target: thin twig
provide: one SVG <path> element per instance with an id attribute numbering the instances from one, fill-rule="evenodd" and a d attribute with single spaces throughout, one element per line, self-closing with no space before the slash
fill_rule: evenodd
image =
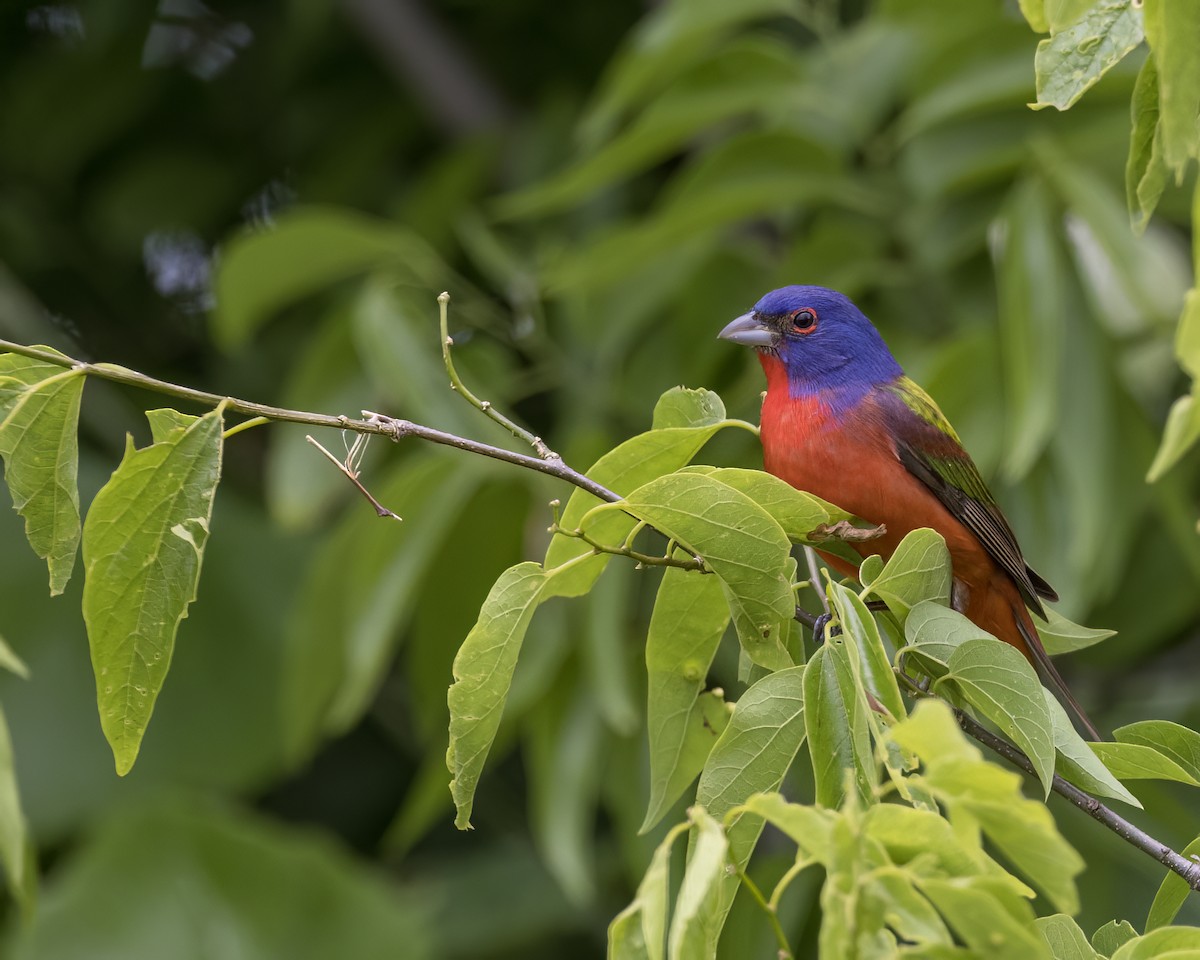
<path id="1" fill-rule="evenodd" d="M 114 364 L 85 362 L 67 357 L 55 351 L 22 345 L 0 339 L 0 352 L 10 352 L 81 372 L 87 375 L 144 389 L 211 407 L 226 401 L 226 410 L 248 416 L 384 436 L 397 441 L 406 437 L 414 437 L 523 467 L 561 479 L 607 502 L 616 502 L 621 499 L 617 494 L 563 463 L 562 459 L 545 459 L 511 451 L 406 420 L 371 413 L 366 420 L 289 409 L 245 401 L 160 380 Z"/>
<path id="2" fill-rule="evenodd" d="M 516 438 L 531 445 L 540 458 L 547 460 L 560 460 L 559 455 L 550 449 L 543 440 L 517 424 L 501 413 L 488 401 L 479 399 L 464 383 L 454 367 L 451 350 L 453 341 L 448 332 L 448 305 L 451 297 L 447 291 L 438 296 L 442 354 L 444 363 L 452 388 L 477 409 L 506 429 Z"/>
<path id="3" fill-rule="evenodd" d="M 765 913 L 775 935 L 779 948 L 777 956 L 782 960 L 791 960 L 794 956 L 791 949 L 774 905 L 767 900 L 760 889 L 743 868 L 731 861 L 729 865 L 736 873 L 742 885 Z"/>
<path id="4" fill-rule="evenodd" d="M 1134 825 L 1098 800 L 1067 781 L 1059 775 L 1054 774 L 1051 789 L 1138 849 L 1147 854 L 1180 876 L 1193 891 L 1200 891 L 1200 863 L 1183 856 Z M 983 726 L 963 711 L 955 708 L 954 713 L 959 724 L 965 733 L 1031 776 L 1037 776 L 1037 771 L 1027 756 L 1017 747 Z M 897 677 L 909 687 L 916 696 L 933 696 L 922 689 L 914 679 L 901 671 L 896 671 Z"/>
<path id="5" fill-rule="evenodd" d="M 359 479 L 359 473 L 351 468 L 348 462 L 339 461 L 334 455 L 310 435 L 306 435 L 305 439 L 329 459 L 350 481 L 371 504 L 380 518 L 389 517 L 399 521 L 404 520 L 400 516 L 382 505 L 366 488 Z"/>
<path id="6" fill-rule="evenodd" d="M 807 546 L 803 548 L 811 582 L 826 615 L 830 614 L 829 602 L 825 593 L 819 586 L 821 579 L 815 552 L 812 547 Z"/>
<path id="7" fill-rule="evenodd" d="M 672 567 L 703 573 L 711 572 L 699 557 L 691 557 L 684 559 L 673 556 L 670 547 L 665 555 L 649 555 L 631 548 L 628 539 L 622 546 L 615 546 L 598 541 L 581 529 L 570 529 L 562 527 L 557 520 L 548 527 L 548 532 L 580 540 L 592 547 L 594 553 L 604 553 L 628 558 L 643 566 Z"/>

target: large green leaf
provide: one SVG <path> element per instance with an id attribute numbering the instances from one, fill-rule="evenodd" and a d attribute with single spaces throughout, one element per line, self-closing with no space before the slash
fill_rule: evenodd
<path id="1" fill-rule="evenodd" d="M 840 639 L 832 638 L 818 649 L 805 668 L 804 681 L 805 724 L 815 781 L 815 797 L 817 804 L 838 810 L 846 796 L 847 779 L 851 781 L 861 801 L 872 802 L 875 780 L 865 701 L 855 683 L 848 652 Z"/>
<path id="2" fill-rule="evenodd" d="M 1161 928 L 1147 932 L 1144 936 L 1127 942 L 1112 954 L 1112 960 L 1178 960 L 1197 960 L 1200 956 L 1200 929 L 1193 927 L 1174 926 Z"/>
<path id="3" fill-rule="evenodd" d="M 547 584 L 547 577 L 539 563 L 525 562 L 510 568 L 497 580 L 482 607 L 476 624 L 467 636 L 454 660 L 453 673 L 454 681 L 449 689 L 450 726 L 447 765 L 453 778 L 450 785 L 457 812 L 456 827 L 469 830 L 475 790 L 485 761 L 499 726 L 519 652 L 531 619 Z"/>
<path id="4" fill-rule="evenodd" d="M 5 477 L 16 511 L 25 518 L 26 537 L 37 555 L 48 562 L 51 595 L 61 594 L 72 574 L 81 533 L 78 486 L 78 416 L 84 381 L 83 372 L 13 354 L 0 354 L 0 453 L 5 465 Z"/>
<path id="5" fill-rule="evenodd" d="M 730 616 L 717 578 L 668 567 L 658 591 L 646 641 L 647 691 L 647 718 L 650 764 L 650 797 L 642 832 L 652 827 L 698 775 L 728 721 L 728 708 L 719 696 L 701 694 L 713 658 Z"/>
<path id="6" fill-rule="evenodd" d="M 1172 760 L 1193 777 L 1200 781 L 1200 733 L 1176 723 L 1165 720 L 1149 720 L 1136 722 L 1113 730 L 1113 738 L 1121 743 L 1139 744 L 1149 747 Z"/>
<path id="7" fill-rule="evenodd" d="M 957 611 L 936 601 L 925 600 L 913 606 L 904 626 L 907 645 L 904 649 L 905 660 L 914 659 L 924 671 L 935 677 L 942 676 L 947 671 L 950 659 L 956 649 L 966 641 L 991 637 L 988 633 Z"/>
<path id="8" fill-rule="evenodd" d="M 670 473 L 686 465 L 712 436 L 727 425 L 756 430 L 749 423 L 725 419 L 724 405 L 712 391 L 675 388 L 664 393 L 655 409 L 655 423 L 669 424 L 629 438 L 599 459 L 586 473 L 592 479 L 619 494 L 625 494 L 657 477 Z M 559 576 L 557 590 L 559 596 L 577 596 L 587 592 L 611 559 L 602 553 L 573 566 L 570 572 Z M 620 544 L 636 524 L 633 518 L 615 511 L 604 513 L 595 518 L 589 528 L 590 535 L 603 542 Z M 547 550 L 544 565 L 547 571 L 552 571 L 570 561 L 593 552 L 584 541 L 559 534 L 553 537 Z M 577 529 L 585 514 L 600 502 L 590 493 L 577 489 L 572 494 L 562 512 L 560 524 L 567 530 Z"/>
<path id="9" fill-rule="evenodd" d="M 965 640 L 950 656 L 948 674 L 935 682 L 934 690 L 943 685 L 952 684 L 966 701 L 981 712 L 1016 742 L 1031 760 L 1048 797 L 1053 780 L 1055 752 L 1052 722 L 1039 679 L 1026 658 L 1013 647 L 993 638 Z"/>
<path id="10" fill-rule="evenodd" d="M 1025 907 L 1017 917 L 1010 913 L 1007 904 L 981 884 L 958 880 L 925 879 L 919 882 L 921 889 L 975 956 L 992 960 L 1051 960 L 1051 954 L 1045 941 L 1037 934 L 1032 909 Z"/>
<path id="11" fill-rule="evenodd" d="M 949 553 L 940 534 L 928 528 L 920 528 L 906 535 L 871 584 L 867 595 L 873 594 L 886 602 L 889 608 L 903 624 L 913 606 L 924 600 L 933 600 L 945 605 L 949 605 L 951 584 L 951 567 Z"/>
<path id="12" fill-rule="evenodd" d="M 1153 483 L 1162 477 L 1200 438 L 1200 379 L 1193 382 L 1191 392 L 1178 398 L 1170 408 L 1160 444 L 1146 476 L 1147 482 Z"/>
<path id="13" fill-rule="evenodd" d="M 1134 779 L 1159 779 L 1170 780 L 1200 787 L 1200 780 L 1174 760 L 1148 745 L 1136 743 L 1106 742 L 1091 743 L 1092 749 L 1112 774 L 1122 781 Z"/>
<path id="14" fill-rule="evenodd" d="M 1047 653 L 1052 656 L 1073 652 L 1084 649 L 1115 635 L 1117 631 L 1101 628 L 1090 628 L 1074 623 L 1051 608 L 1046 607 L 1046 622 L 1034 621 L 1039 636 Z"/>
<path id="15" fill-rule="evenodd" d="M 703 558 L 722 584 L 743 649 L 754 662 L 773 671 L 792 665 L 784 644 L 796 609 L 791 584 L 791 545 L 785 532 L 771 516 L 744 493 L 710 477 L 692 472 L 663 476 L 626 495 L 623 507 Z"/>
<path id="16" fill-rule="evenodd" d="M 1069 108 L 1110 69 L 1118 63 L 1143 40 L 1141 10 L 1127 0 L 1100 0 L 1080 19 L 1065 29 L 1053 32 L 1050 38 L 1039 42 L 1035 56 L 1035 67 L 1037 82 L 1037 107 L 1054 106 L 1060 110 Z"/>
<path id="17" fill-rule="evenodd" d="M 865 687 L 896 721 L 907 715 L 897 680 L 875 619 L 857 593 L 834 581 L 829 587 L 829 594 L 844 634 L 848 634 L 853 641 L 855 652 L 858 656 L 861 679 Z"/>
<path id="18" fill-rule="evenodd" d="M 1063 914 L 1056 914 L 1052 916 L 1037 919 L 1036 924 L 1056 960 L 1101 960 L 1100 956 L 1092 947 L 1082 930 L 1072 918 Z"/>
<path id="19" fill-rule="evenodd" d="M 90 645 L 102 729 L 114 753 L 117 772 L 123 776 L 132 767 L 172 658 L 178 627 L 196 594 L 222 460 L 222 407 L 195 419 L 170 411 L 150 411 L 153 444 L 137 450 L 129 437 L 123 460 L 91 504 L 83 527 L 82 546 L 85 574 L 82 606 Z"/>
<path id="20" fill-rule="evenodd" d="M 668 957 L 672 960 L 686 960 L 714 956 L 723 920 L 719 910 L 722 882 L 725 878 L 729 843 L 719 823 L 701 808 L 693 808 L 690 815 L 693 825 L 689 859 L 680 887 L 671 921 L 668 942 Z"/>
<path id="21" fill-rule="evenodd" d="M 1101 761 L 1092 748 L 1079 735 L 1063 707 L 1050 691 L 1043 688 L 1043 693 L 1051 718 L 1056 754 L 1056 771 L 1067 780 L 1089 793 L 1116 798 L 1140 809 L 1143 805 L 1121 783 Z"/>
<path id="22" fill-rule="evenodd" d="M 1127 920 L 1111 920 L 1093 933 L 1091 940 L 1092 946 L 1105 957 L 1110 957 L 1122 946 L 1130 940 L 1137 938 L 1137 932 Z"/>
<path id="23" fill-rule="evenodd" d="M 850 519 L 849 514 L 811 494 L 798 490 L 785 481 L 763 471 L 740 468 L 716 468 L 702 465 L 685 468 L 687 472 L 702 473 L 745 493 L 776 520 L 793 543 L 824 543 L 833 537 L 825 528 Z"/>

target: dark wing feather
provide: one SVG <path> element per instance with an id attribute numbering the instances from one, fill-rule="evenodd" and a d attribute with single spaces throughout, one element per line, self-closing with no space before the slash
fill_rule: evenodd
<path id="1" fill-rule="evenodd" d="M 1039 597 L 1053 601 L 1059 598 L 1051 586 L 1025 563 L 1015 536 L 970 457 L 962 447 L 957 435 L 933 400 L 917 385 L 905 376 L 889 385 L 889 392 L 901 406 L 890 403 L 884 406 L 894 419 L 890 424 L 902 465 L 929 488 L 952 515 L 977 537 L 988 553 L 1015 583 L 1025 603 L 1044 619 L 1045 613 Z"/>

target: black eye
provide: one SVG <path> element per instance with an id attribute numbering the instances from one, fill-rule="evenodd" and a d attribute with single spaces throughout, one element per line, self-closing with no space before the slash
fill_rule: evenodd
<path id="1" fill-rule="evenodd" d="M 792 321 L 794 331 L 803 334 L 809 334 L 816 328 L 818 321 L 818 317 L 815 311 L 810 308 L 802 308 L 791 312 L 790 317 Z"/>

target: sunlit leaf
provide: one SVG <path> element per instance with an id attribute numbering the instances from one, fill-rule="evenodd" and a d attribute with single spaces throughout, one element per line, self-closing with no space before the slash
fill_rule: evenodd
<path id="1" fill-rule="evenodd" d="M 742 646 L 753 661 L 768 669 L 780 669 L 792 665 L 783 643 L 796 608 L 789 573 L 791 544 L 781 526 L 745 494 L 706 475 L 679 473 L 653 480 L 625 496 L 625 509 L 704 558 L 722 584 Z"/>
<path id="2" fill-rule="evenodd" d="M 1171 960 L 1196 960 L 1200 955 L 1200 928 L 1192 927 L 1175 926 L 1159 928 L 1148 932 L 1143 936 L 1127 942 L 1113 953 L 1112 960 L 1159 960 L 1159 958 L 1171 958 Z"/>
<path id="3" fill-rule="evenodd" d="M 222 408 L 198 418 L 151 416 L 154 444 L 137 450 L 129 437 L 122 462 L 91 503 L 83 529 L 82 547 L 85 575 L 82 606 L 90 645 L 102 729 L 112 749 L 118 774 L 123 775 L 132 767 L 172 658 L 177 630 L 196 594 L 222 460 Z"/>
<path id="4" fill-rule="evenodd" d="M 1011 902 L 1004 902 L 982 884 L 961 880 L 941 880 L 929 878 L 918 881 L 922 890 L 958 935 L 976 955 L 1001 960 L 1051 960 L 1051 954 L 1044 940 L 1036 933 L 1032 908 L 1024 907 L 1016 917 L 1010 911 Z"/>
<path id="5" fill-rule="evenodd" d="M 1200 781 L 1200 733 L 1176 723 L 1165 720 L 1149 720 L 1136 722 L 1113 730 L 1113 738 L 1121 743 L 1139 744 L 1149 747 L 1172 760 L 1193 777 Z"/>
<path id="6" fill-rule="evenodd" d="M 949 553 L 942 536 L 929 528 L 920 528 L 906 535 L 870 586 L 869 593 L 883 599 L 900 621 L 904 622 L 913 606 L 924 600 L 933 600 L 947 606 L 950 598 L 951 570 Z"/>
<path id="7" fill-rule="evenodd" d="M 0 354 L 0 454 L 4 461 L 4 476 L 16 510 L 25 520 L 26 536 L 35 553 L 48 562 L 51 595 L 62 594 L 71 576 L 81 533 L 78 485 L 78 416 L 84 381 L 83 372 L 13 354 Z"/>
<path id="8" fill-rule="evenodd" d="M 905 622 L 906 658 L 915 658 L 922 668 L 932 676 L 941 676 L 947 671 L 951 655 L 962 643 L 973 639 L 990 638 L 989 634 L 959 612 L 936 601 L 920 601 L 914 606 Z"/>
<path id="9" fill-rule="evenodd" d="M 1097 742 L 1090 746 L 1111 773 L 1120 780 L 1141 779 L 1157 779 L 1170 780 L 1200 787 L 1200 781 L 1172 759 L 1152 747 L 1137 743 Z"/>
<path id="10" fill-rule="evenodd" d="M 1193 383 L 1192 392 L 1177 399 L 1170 409 L 1160 445 L 1146 476 L 1147 482 L 1153 483 L 1162 477 L 1200 438 L 1200 403 L 1196 400 L 1200 392 L 1200 379 Z"/>
<path id="11" fill-rule="evenodd" d="M 700 808 L 693 808 L 690 815 L 693 825 L 693 841 L 689 850 L 689 859 L 679 891 L 671 920 L 668 943 L 669 960 L 687 960 L 714 955 L 720 931 L 717 907 L 720 895 L 721 882 L 726 874 L 727 839 L 719 823 Z"/>
<path id="12" fill-rule="evenodd" d="M 986 716 L 1017 743 L 1031 760 L 1048 797 L 1053 779 L 1055 752 L 1051 718 L 1037 674 L 1024 656 L 1013 647 L 993 638 L 965 640 L 950 656 L 948 674 L 935 682 L 935 690 L 941 685 L 953 684 L 966 701 Z"/>

